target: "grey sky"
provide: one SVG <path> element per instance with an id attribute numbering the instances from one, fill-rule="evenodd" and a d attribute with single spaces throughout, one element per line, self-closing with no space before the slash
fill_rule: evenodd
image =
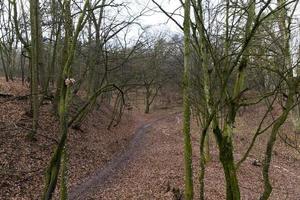
<path id="1" fill-rule="evenodd" d="M 181 32 L 181 31 L 175 24 L 175 23 L 168 19 L 168 17 L 164 14 L 160 12 L 160 11 L 154 3 L 153 4 L 151 0 L 134 0 L 135 7 L 138 9 L 142 9 L 144 7 L 148 5 L 151 11 L 149 11 L 147 15 L 142 17 L 141 17 L 139 21 L 144 25 L 147 26 L 147 25 L 157 27 L 177 33 Z M 166 11 L 171 12 L 172 12 L 180 7 L 180 2 L 177 0 L 156 0 L 156 2 L 160 4 Z M 178 20 L 181 24 L 182 22 L 182 18 L 178 16 L 175 16 L 176 20 Z M 177 14 L 179 13 L 177 10 Z"/>

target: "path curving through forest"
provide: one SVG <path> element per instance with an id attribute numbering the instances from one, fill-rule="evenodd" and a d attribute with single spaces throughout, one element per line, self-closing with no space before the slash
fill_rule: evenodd
<path id="1" fill-rule="evenodd" d="M 106 183 L 110 178 L 114 178 L 113 176 L 118 170 L 126 168 L 129 162 L 134 159 L 136 153 L 143 149 L 143 144 L 148 141 L 145 141 L 145 135 L 150 132 L 151 127 L 165 119 L 173 118 L 179 114 L 178 112 L 176 113 L 170 114 L 167 116 L 161 117 L 152 121 L 148 123 L 142 123 L 136 130 L 127 148 L 117 155 L 102 168 L 93 173 L 92 175 L 84 179 L 80 184 L 73 186 L 70 190 L 69 199 L 73 200 L 82 199 L 87 199 L 87 195 L 95 189 L 100 187 Z"/>

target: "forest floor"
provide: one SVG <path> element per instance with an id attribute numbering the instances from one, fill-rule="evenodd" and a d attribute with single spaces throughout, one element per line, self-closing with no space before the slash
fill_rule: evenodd
<path id="1" fill-rule="evenodd" d="M 173 114 L 154 122 L 150 123 L 146 127 L 144 126 L 136 132 L 139 142 L 134 141 L 134 144 L 127 149 L 130 156 L 125 153 L 127 159 L 116 166 L 108 165 L 110 173 L 108 177 L 100 180 L 98 174 L 91 178 L 97 178 L 99 182 L 93 182 L 92 187 L 85 187 L 85 184 L 81 185 L 84 191 L 75 192 L 72 199 L 79 199 L 83 200 L 96 199 L 115 200 L 124 199 L 135 199 L 139 200 L 154 199 L 163 199 L 167 200 L 178 199 L 182 196 L 183 184 L 183 143 L 181 127 L 182 127 L 182 116 L 179 114 Z M 270 173 L 273 186 L 274 186 L 271 200 L 300 200 L 300 155 L 296 152 L 286 146 L 279 138 L 274 153 Z M 242 198 L 244 200 L 258 200 L 263 187 L 262 171 L 262 167 L 253 165 L 254 160 L 262 161 L 267 135 L 261 137 L 248 158 L 242 165 L 238 174 L 240 183 Z M 208 164 L 206 171 L 205 187 L 206 193 L 206 199 L 214 200 L 219 199 L 225 199 L 225 194 L 224 175 L 218 157 L 218 152 L 212 140 L 211 156 L 211 160 Z M 238 160 L 245 151 L 251 139 L 250 134 L 254 130 L 250 128 L 252 123 L 255 123 L 255 114 L 263 108 L 257 107 L 250 112 L 248 111 L 238 118 L 236 133 L 240 133 L 235 137 L 235 143 L 237 147 L 235 157 Z M 195 190 L 195 199 L 199 199 L 199 185 L 197 182 L 198 178 L 199 160 L 197 155 L 199 151 L 196 126 L 193 124 L 192 134 L 194 157 L 193 155 Z M 288 123 L 284 130 L 289 131 Z"/>
<path id="2" fill-rule="evenodd" d="M 70 199 L 80 199 L 85 200 L 92 199 L 117 200 L 138 199 L 143 200 L 162 199 L 171 200 L 181 195 L 183 188 L 183 156 L 182 117 L 178 108 L 158 109 L 148 115 L 142 114 L 137 108 L 126 112 L 121 123 L 117 126 L 107 131 L 107 126 L 110 120 L 111 106 L 105 105 L 92 112 L 79 130 L 70 129 L 68 144 L 69 156 L 69 183 Z M 41 107 L 40 122 L 36 142 L 31 142 L 25 138 L 31 125 L 28 98 L 15 99 L 15 95 L 22 96 L 29 94 L 28 88 L 17 81 L 12 84 L 0 79 L 0 93 L 14 95 L 9 97 L 0 96 L 0 199 L 40 199 L 42 194 L 44 173 L 52 152 L 57 143 L 58 133 L 58 123 L 52 111 L 52 106 L 50 101 Z M 270 199 L 275 200 L 289 199 L 290 200 L 300 200 L 300 154 L 286 145 L 282 139 L 278 138 L 271 165 L 270 174 L 274 189 Z M 262 167 L 253 165 L 254 160 L 262 161 L 268 136 L 268 132 L 258 138 L 258 141 L 247 160 L 243 163 L 238 174 L 241 188 L 242 200 L 258 199 L 263 187 L 262 172 Z M 235 147 L 235 159 L 239 160 L 250 143 L 255 127 L 264 109 L 263 104 L 251 108 L 240 114 L 236 122 L 234 143 Z M 212 138 L 211 143 L 211 161 L 207 164 L 206 175 L 206 199 L 225 199 L 224 175 L 218 159 L 218 151 Z M 194 176 L 195 186 L 195 199 L 198 199 L 199 186 L 197 182 L 199 173 L 198 144 L 199 131 L 194 121 L 192 127 Z M 282 136 L 293 136 L 291 125 L 288 121 L 281 131 Z"/>

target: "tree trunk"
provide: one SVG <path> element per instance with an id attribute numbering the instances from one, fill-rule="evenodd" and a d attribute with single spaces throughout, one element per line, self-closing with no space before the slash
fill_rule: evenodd
<path id="1" fill-rule="evenodd" d="M 240 192 L 237 175 L 236 173 L 236 169 L 233 156 L 233 147 L 232 142 L 230 139 L 225 137 L 220 148 L 220 160 L 222 164 L 225 176 L 226 184 L 226 199 L 229 200 L 239 200 L 240 198 Z"/>
<path id="2" fill-rule="evenodd" d="M 3 52 L 3 48 L 1 47 L 1 43 L 0 46 L 0 52 L 1 60 L 5 76 L 6 82 L 10 81 L 9 80 L 8 71 L 7 73 L 7 68 L 4 58 Z"/>
<path id="3" fill-rule="evenodd" d="M 20 61 L 21 76 L 22 81 L 22 85 L 24 85 L 25 81 L 25 68 L 26 58 L 22 55 L 23 49 L 24 48 L 21 48 Z"/>
<path id="4" fill-rule="evenodd" d="M 145 101 L 146 99 L 145 106 L 146 106 L 145 109 L 145 113 L 148 114 L 150 110 L 150 103 L 151 91 L 150 87 L 152 86 L 146 86 L 146 97 Z"/>
<path id="5" fill-rule="evenodd" d="M 234 161 L 233 150 L 233 146 L 231 137 L 232 133 L 232 129 L 229 127 L 225 128 L 224 133 L 220 130 L 218 126 L 216 126 L 213 131 L 216 137 L 218 146 L 219 148 L 219 157 L 222 164 L 225 176 L 226 184 L 226 199 L 229 200 L 239 200 L 240 198 L 240 192 L 237 175 L 236 172 L 236 167 Z"/>
<path id="6" fill-rule="evenodd" d="M 148 114 L 149 114 L 150 108 L 150 106 L 147 99 L 145 110 L 145 113 Z"/>
<path id="7" fill-rule="evenodd" d="M 32 126 L 32 130 L 30 134 L 29 133 L 29 138 L 33 139 L 37 131 L 38 123 L 39 108 L 38 89 L 38 76 L 39 54 L 39 46 L 40 48 L 39 31 L 39 1 L 37 0 L 30 0 L 30 10 L 31 32 L 31 87 L 32 105 L 33 119 Z"/>
<path id="8" fill-rule="evenodd" d="M 207 48 L 205 36 L 204 25 L 204 20 L 202 6 L 202 0 L 198 0 L 197 4 L 198 6 L 198 12 L 197 14 L 197 10 L 194 10 L 196 14 L 195 13 L 195 17 L 198 14 L 198 18 L 196 18 L 197 27 L 199 34 L 199 55 L 200 59 L 202 59 L 201 67 L 203 68 L 203 85 L 205 104 L 205 110 L 206 110 L 204 118 L 205 122 L 208 119 L 212 109 L 209 103 L 210 101 L 210 91 L 209 93 L 210 86 L 210 82 L 208 68 L 209 64 Z M 207 162 L 210 160 L 209 139 L 209 134 L 206 134 L 204 142 L 204 154 L 205 162 Z M 196 2 L 193 3 L 196 4 Z"/>
<path id="9" fill-rule="evenodd" d="M 190 86 L 190 79 L 191 57 L 191 51 L 190 47 L 191 43 L 190 38 L 190 7 L 191 3 L 190 0 L 186 0 L 184 6 L 184 63 L 183 86 L 183 107 L 184 111 L 183 118 L 183 123 L 184 145 L 184 152 L 185 174 L 185 200 L 193 200 L 193 182 L 192 159 L 192 149 L 190 131 L 190 114 L 191 116 L 190 107 L 190 96 L 189 92 Z"/>
<path id="10" fill-rule="evenodd" d="M 276 121 L 273 126 L 267 145 L 264 162 L 263 163 L 263 171 L 264 185 L 264 189 L 263 193 L 260 198 L 260 200 L 265 200 L 269 199 L 270 196 L 272 191 L 272 186 L 269 179 L 269 170 L 271 162 L 272 154 L 273 150 L 276 140 L 276 138 L 280 128 L 286 120 L 290 111 L 293 106 L 294 102 L 295 89 L 292 84 L 294 83 L 289 83 L 289 92 L 287 101 L 285 109 L 281 115 Z"/>

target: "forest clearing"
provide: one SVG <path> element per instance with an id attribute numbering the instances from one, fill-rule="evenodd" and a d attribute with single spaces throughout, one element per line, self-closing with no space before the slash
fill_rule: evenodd
<path id="1" fill-rule="evenodd" d="M 222 200 L 300 200 L 300 9 L 299 0 L 173 0 L 28 0 L 2 0 L 0 7 L 0 200 L 33 200 L 37 199 L 84 200 L 154 200 Z"/>

